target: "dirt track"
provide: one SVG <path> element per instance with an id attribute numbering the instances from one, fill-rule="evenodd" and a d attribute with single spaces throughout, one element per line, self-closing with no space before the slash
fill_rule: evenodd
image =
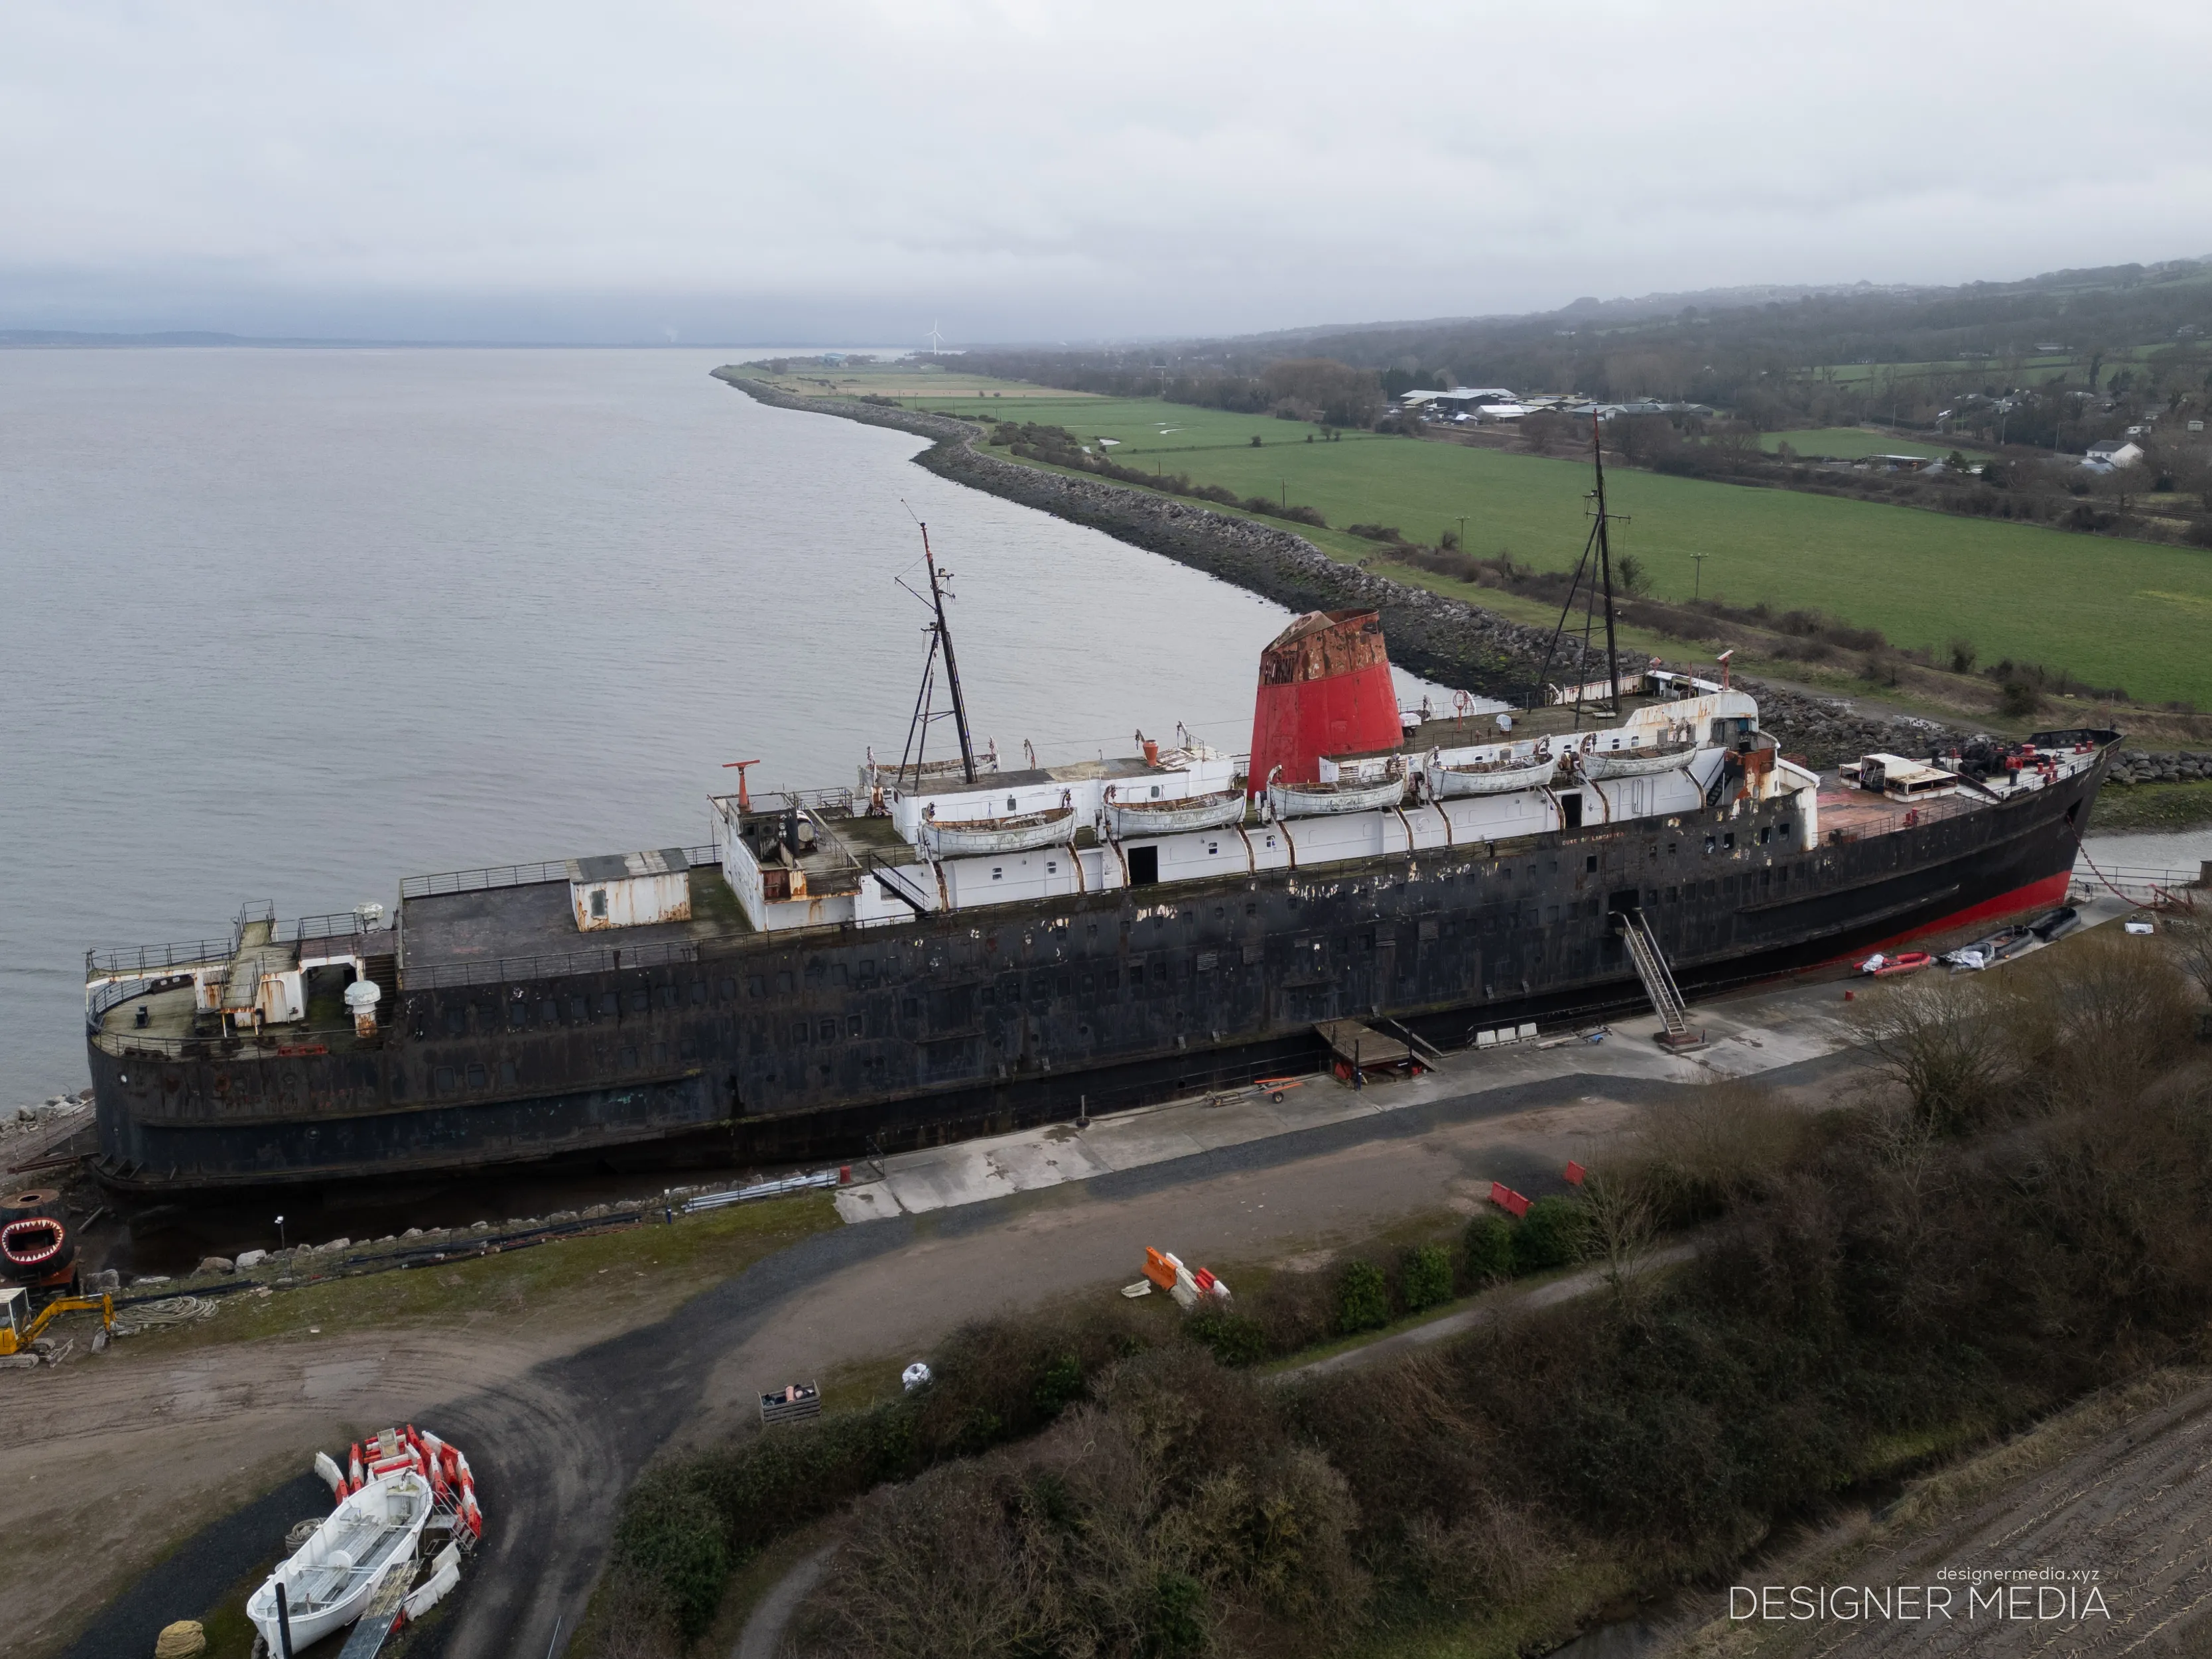
<path id="1" fill-rule="evenodd" d="M 1474 1207 L 1493 1176 L 1533 1183 L 1671 1085 L 1572 1079 L 1365 1120 L 1007 1200 L 817 1233 L 692 1300 L 672 1316 L 624 1334 L 537 1329 L 526 1322 L 207 1346 L 172 1360 L 129 1346 L 57 1369 L 0 1376 L 0 1436 L 14 1479 L 0 1485 L 0 1532 L 19 1542 L 0 1563 L 0 1619 L 23 1634 L 18 1651 L 99 1656 L 149 1651 L 161 1623 L 201 1611 L 273 1538 L 248 1547 L 243 1517 L 217 1540 L 204 1536 L 169 1568 L 145 1572 L 151 1540 L 191 1535 L 301 1468 L 313 1452 L 392 1420 L 434 1423 L 470 1448 L 491 1522 L 485 1562 L 434 1649 L 458 1659 L 543 1652 L 576 1621 L 597 1572 L 616 1503 L 634 1473 L 673 1435 L 702 1436 L 748 1421 L 747 1394 L 769 1384 L 926 1345 L 960 1321 L 1132 1276 L 1142 1244 L 1162 1241 L 1218 1261 L 1264 1257 L 1425 1209 Z M 271 1499 L 256 1525 L 280 1533 L 292 1510 Z"/>
<path id="2" fill-rule="evenodd" d="M 1744 1574 L 1746 1584 L 1936 1586 L 1948 1591 L 1949 1616 L 1850 1618 L 1709 1626 L 1678 1651 L 1705 1659 L 1917 1659 L 1931 1655 L 2177 1656 L 2212 1650 L 2212 1388 L 2199 1379 L 2176 1396 L 2124 1412 L 2091 1403 L 2088 1425 L 2061 1422 L 1960 1472 L 1985 1489 L 1931 1525 L 1895 1524 L 1863 1546 Z M 2051 1577 L 1965 1579 L 1960 1573 L 2015 1574 L 2051 1570 Z M 2037 1440 L 2065 1439 L 2039 1457 Z"/>

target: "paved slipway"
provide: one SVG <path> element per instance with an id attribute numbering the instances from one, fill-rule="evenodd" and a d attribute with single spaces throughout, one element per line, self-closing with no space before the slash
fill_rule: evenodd
<path id="1" fill-rule="evenodd" d="M 893 1159 L 885 1181 L 844 1197 L 848 1216 L 889 1212 L 806 1238 L 642 1328 L 606 1337 L 424 1328 L 210 1347 L 138 1362 L 126 1343 L 99 1359 L 0 1378 L 0 1434 L 13 1479 L 0 1484 L 0 1534 L 55 1545 L 0 1559 L 0 1626 L 18 1632 L 23 1651 L 52 1651 L 88 1611 L 70 1592 L 71 1567 L 120 1556 L 200 1505 L 210 1523 L 94 1616 L 65 1651 L 88 1659 L 149 1651 L 162 1624 L 198 1612 L 269 1551 L 290 1521 L 327 1508 L 327 1496 L 298 1474 L 313 1451 L 392 1420 L 432 1425 L 470 1449 L 489 1517 L 485 1557 L 426 1650 L 459 1659 L 556 1652 L 587 1601 L 622 1492 L 656 1450 L 743 1428 L 757 1389 L 857 1359 L 917 1354 L 957 1322 L 1133 1277 L 1146 1243 L 1220 1262 L 1304 1249 L 1421 1209 L 1474 1209 L 1496 1178 L 1534 1192 L 1556 1188 L 1562 1164 L 1619 1128 L 1641 1107 L 1705 1079 L 1762 1071 L 1771 1084 L 1826 1092 L 1853 1066 L 1838 988 L 1827 984 L 1735 998 L 1699 1010 L 1717 1041 L 1698 1061 L 1661 1054 L 1633 1021 L 1603 1044 L 1458 1054 L 1426 1079 L 1353 1092 L 1320 1080 L 1270 1103 L 1187 1104 Z M 269 1494 L 234 1511 L 238 1493 Z"/>

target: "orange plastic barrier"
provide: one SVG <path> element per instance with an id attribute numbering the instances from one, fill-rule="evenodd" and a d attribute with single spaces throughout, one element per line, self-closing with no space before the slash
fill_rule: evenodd
<path id="1" fill-rule="evenodd" d="M 1166 1255 L 1151 1247 L 1146 1247 L 1143 1276 L 1162 1290 L 1172 1290 L 1176 1281 L 1176 1267 Z"/>
<path id="2" fill-rule="evenodd" d="M 1490 1195 L 1492 1201 L 1506 1210 L 1516 1218 L 1525 1217 L 1531 1201 L 1524 1196 L 1497 1182 L 1493 1182 Z"/>
<path id="3" fill-rule="evenodd" d="M 1570 1161 L 1566 1165 L 1563 1176 L 1570 1184 L 1580 1187 L 1584 1183 L 1587 1171 L 1578 1162 Z"/>

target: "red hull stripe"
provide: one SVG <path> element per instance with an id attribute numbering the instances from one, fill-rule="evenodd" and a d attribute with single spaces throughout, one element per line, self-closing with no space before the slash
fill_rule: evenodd
<path id="1" fill-rule="evenodd" d="M 2063 872 L 1935 920 L 1925 921 L 1847 953 L 1855 959 L 1915 939 L 2033 909 L 2047 908 L 2063 904 L 2071 883 L 2071 872 Z"/>

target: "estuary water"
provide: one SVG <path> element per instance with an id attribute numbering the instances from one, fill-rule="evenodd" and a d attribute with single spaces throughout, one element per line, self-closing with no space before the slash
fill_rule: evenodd
<path id="1" fill-rule="evenodd" d="M 973 727 L 1015 765 L 1028 738 L 1045 761 L 1131 750 L 1134 732 L 1171 737 L 1177 721 L 1226 750 L 1247 748 L 1259 650 L 1287 618 L 1274 605 L 1097 533 L 944 482 L 909 464 L 921 440 L 824 416 L 766 408 L 708 377 L 726 350 L 0 350 L 0 1110 L 82 1085 L 82 963 L 86 946 L 224 937 L 242 901 L 271 900 L 281 917 L 394 903 L 402 875 L 708 841 L 707 794 L 734 787 L 722 762 L 756 759 L 755 787 L 849 786 L 867 747 L 896 755 L 905 735 L 926 649 L 924 610 L 896 583 L 918 578 L 921 519 L 956 578 L 953 627 Z"/>

